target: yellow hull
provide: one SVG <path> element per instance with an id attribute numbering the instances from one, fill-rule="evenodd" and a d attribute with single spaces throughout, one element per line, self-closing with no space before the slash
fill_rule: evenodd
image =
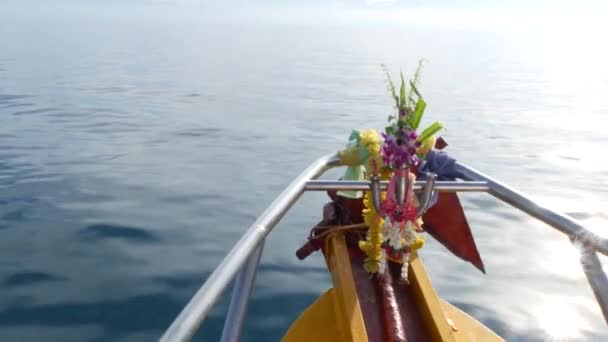
<path id="1" fill-rule="evenodd" d="M 378 333 L 367 330 L 376 329 L 370 322 L 366 322 L 364 310 L 372 305 L 380 305 L 372 302 L 377 298 L 368 298 L 364 295 L 358 294 L 356 278 L 353 274 L 352 262 L 344 236 L 340 234 L 332 234 L 328 239 L 325 253 L 328 270 L 332 273 L 333 287 L 328 290 L 304 311 L 292 325 L 283 337 L 283 342 L 313 341 L 317 342 L 330 341 L 346 342 L 355 341 L 371 341 L 378 340 Z M 413 254 L 409 269 L 410 289 L 408 289 L 408 295 L 417 311 L 415 315 L 422 322 L 421 326 L 409 327 L 407 329 L 419 329 L 415 336 L 420 336 L 420 332 L 424 331 L 424 338 L 414 338 L 413 340 L 448 341 L 504 341 L 500 337 L 479 322 L 440 298 L 436 293 L 426 272 L 419 256 Z"/>

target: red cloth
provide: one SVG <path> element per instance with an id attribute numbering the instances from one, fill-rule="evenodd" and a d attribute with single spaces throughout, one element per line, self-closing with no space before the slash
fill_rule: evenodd
<path id="1" fill-rule="evenodd" d="M 439 193 L 438 201 L 423 215 L 424 229 L 439 242 L 455 255 L 464 260 L 469 262 L 485 274 L 485 268 L 477 247 L 469 225 L 465 215 L 464 210 L 456 193 Z M 441 150 L 448 146 L 447 142 L 441 137 L 437 137 L 435 144 L 435 149 Z"/>
<path id="2" fill-rule="evenodd" d="M 469 262 L 485 274 L 485 268 L 478 250 L 458 196 L 454 193 L 439 193 L 439 197 L 437 203 L 430 208 L 423 216 L 423 226 L 426 231 L 455 255 L 464 260 Z"/>

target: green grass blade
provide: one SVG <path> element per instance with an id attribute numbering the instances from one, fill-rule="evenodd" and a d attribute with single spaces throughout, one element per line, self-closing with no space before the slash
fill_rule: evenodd
<path id="1" fill-rule="evenodd" d="M 415 84 L 411 81 L 410 82 L 411 90 L 418 98 L 422 98 L 422 97 L 419 92 Z"/>
<path id="2" fill-rule="evenodd" d="M 416 86 L 418 84 L 421 76 L 421 72 L 423 65 L 424 59 L 421 59 L 419 62 L 417 69 L 415 73 L 413 82 Z"/>
<path id="3" fill-rule="evenodd" d="M 402 71 L 400 74 L 401 79 L 400 98 L 400 109 L 404 109 L 406 106 L 406 90 L 404 77 Z"/>

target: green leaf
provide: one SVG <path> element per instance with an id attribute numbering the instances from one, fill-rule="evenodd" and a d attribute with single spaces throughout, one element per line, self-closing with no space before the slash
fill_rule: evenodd
<path id="1" fill-rule="evenodd" d="M 400 109 L 404 109 L 406 106 L 406 91 L 404 77 L 402 71 L 400 74 L 401 79 L 400 98 Z"/>
<path id="2" fill-rule="evenodd" d="M 413 129 L 417 129 L 420 124 L 422 118 L 426 107 L 426 103 L 423 99 L 419 99 L 416 104 L 416 106 L 412 116 L 412 120 L 411 125 Z"/>
<path id="3" fill-rule="evenodd" d="M 432 136 L 436 133 L 443 129 L 443 125 L 439 122 L 435 122 L 425 129 L 419 137 L 418 140 L 422 143 L 424 143 L 424 141 Z"/>

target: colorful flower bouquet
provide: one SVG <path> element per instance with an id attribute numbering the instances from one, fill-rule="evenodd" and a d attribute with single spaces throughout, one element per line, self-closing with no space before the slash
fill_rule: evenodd
<path id="1" fill-rule="evenodd" d="M 369 179 L 373 180 L 390 180 L 387 191 L 376 195 L 376 200 L 372 191 L 367 191 L 364 195 L 360 192 L 341 192 L 340 195 L 351 198 L 363 198 L 364 207 L 363 216 L 365 224 L 369 227 L 365 241 L 359 241 L 359 248 L 366 253 L 364 266 L 368 273 L 384 275 L 387 261 L 391 260 L 402 264 L 401 279 L 407 282 L 410 253 L 422 247 L 424 243 L 422 235 L 421 203 L 413 190 L 417 169 L 435 143 L 434 135 L 444 128 L 439 122 L 435 122 L 420 132 L 419 127 L 426 107 L 426 103 L 417 89 L 421 68 L 420 63 L 413 78 L 406 83 L 402 72 L 399 94 L 385 67 L 390 92 L 395 101 L 396 114 L 389 116 L 389 124 L 380 136 L 375 130 L 353 131 L 348 146 L 339 153 L 342 162 L 349 166 L 343 178 L 347 180 Z"/>

